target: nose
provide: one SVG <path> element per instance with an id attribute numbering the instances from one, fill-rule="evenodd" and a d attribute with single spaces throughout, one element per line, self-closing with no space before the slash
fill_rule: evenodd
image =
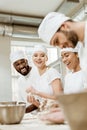
<path id="1" fill-rule="evenodd" d="M 65 47 L 63 46 L 65 45 L 61 44 L 58 46 L 62 49 Z"/>
<path id="2" fill-rule="evenodd" d="M 20 68 L 23 68 L 25 66 L 22 64 L 20 64 Z"/>
<path id="3" fill-rule="evenodd" d="M 67 59 L 64 57 L 63 56 L 62 60 L 64 64 L 66 63 Z"/>
<path id="4" fill-rule="evenodd" d="M 42 58 L 39 56 L 38 55 L 37 60 L 40 60 Z"/>
<path id="5" fill-rule="evenodd" d="M 62 43 L 58 46 L 62 49 L 68 47 L 70 47 L 64 43 Z"/>

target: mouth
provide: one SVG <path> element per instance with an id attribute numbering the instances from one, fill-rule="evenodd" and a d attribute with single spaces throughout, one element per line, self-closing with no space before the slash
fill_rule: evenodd
<path id="1" fill-rule="evenodd" d="M 39 61 L 36 61 L 37 64 L 41 64 L 43 62 Z"/>
<path id="2" fill-rule="evenodd" d="M 64 63 L 67 65 L 68 65 L 71 63 L 69 62 Z"/>
<path id="3" fill-rule="evenodd" d="M 68 68 L 70 67 L 71 62 L 67 62 L 65 63 Z"/>
<path id="4" fill-rule="evenodd" d="M 21 71 L 21 73 L 26 73 L 27 69 L 26 68 L 22 68 Z"/>

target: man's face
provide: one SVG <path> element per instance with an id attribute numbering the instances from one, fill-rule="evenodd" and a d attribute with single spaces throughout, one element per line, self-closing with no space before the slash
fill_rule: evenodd
<path id="1" fill-rule="evenodd" d="M 73 42 L 68 41 L 66 36 L 61 32 L 56 32 L 52 38 L 50 44 L 50 45 L 55 46 L 59 46 L 60 48 L 73 47 L 74 47 L 72 43 Z"/>
<path id="2" fill-rule="evenodd" d="M 30 69 L 29 64 L 28 66 L 28 61 L 25 59 L 19 59 L 21 60 L 17 60 L 16 63 L 15 61 L 13 65 L 16 70 L 16 71 L 25 76 L 29 73 Z"/>

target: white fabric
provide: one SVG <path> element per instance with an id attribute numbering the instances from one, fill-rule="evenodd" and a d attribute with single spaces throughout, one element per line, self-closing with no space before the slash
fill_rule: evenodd
<path id="1" fill-rule="evenodd" d="M 85 32 L 84 36 L 85 34 L 84 38 L 84 42 L 83 51 L 81 55 L 81 59 L 80 57 L 81 61 L 81 68 L 86 71 L 87 71 L 87 21 L 85 24 Z"/>
<path id="2" fill-rule="evenodd" d="M 84 36 L 85 34 L 84 38 L 84 42 L 86 49 L 87 47 L 87 22 L 85 22 L 85 32 Z"/>
<path id="3" fill-rule="evenodd" d="M 22 101 L 27 103 L 27 95 L 26 90 L 28 85 L 30 86 L 31 84 L 30 83 L 28 84 L 28 81 L 27 81 L 29 77 L 30 76 L 27 76 L 23 77 L 25 76 L 20 76 L 18 80 L 18 101 Z"/>
<path id="4" fill-rule="evenodd" d="M 24 52 L 20 50 L 18 51 L 19 50 L 11 52 L 10 57 L 11 62 L 13 63 L 18 60 L 23 59 L 25 59 L 26 58 Z"/>
<path id="5" fill-rule="evenodd" d="M 82 52 L 81 52 L 83 47 L 83 43 L 79 41 L 76 46 L 75 49 L 79 50 L 78 51 L 79 59 L 80 57 Z"/>
<path id="6" fill-rule="evenodd" d="M 33 54 L 39 51 L 44 52 L 46 54 L 47 54 L 47 50 L 45 46 L 43 45 L 35 45 L 34 47 Z"/>
<path id="7" fill-rule="evenodd" d="M 56 78 L 60 79 L 61 77 L 60 73 L 55 69 L 54 68 L 51 68 L 47 69 L 45 73 L 42 75 L 41 76 L 38 71 L 38 75 L 36 77 L 34 83 L 36 84 L 33 84 L 33 87 L 40 92 L 42 92 L 52 95 L 53 93 L 52 86 L 51 85 L 52 81 L 56 79 Z"/>
<path id="8" fill-rule="evenodd" d="M 22 76 L 21 74 L 18 80 L 18 101 L 21 101 L 26 102 L 27 106 L 28 106 L 29 103 L 27 101 L 27 95 L 26 90 L 30 85 L 31 87 L 34 79 L 35 79 L 36 75 L 37 75 L 34 67 L 33 67 L 29 74 L 26 76 Z"/>
<path id="9" fill-rule="evenodd" d="M 36 67 L 34 68 L 33 68 L 29 74 L 30 75 L 24 76 L 20 76 L 20 78 L 18 80 L 18 85 L 19 89 L 18 94 L 19 95 L 18 99 L 19 101 L 23 101 L 26 102 L 27 106 L 30 104 L 27 102 L 27 96 L 26 89 L 30 87 L 31 86 L 33 87 L 40 92 L 43 92 L 51 95 L 53 94 L 52 85 L 51 87 L 51 82 L 57 78 L 59 78 L 60 80 L 61 76 L 60 74 L 56 69 L 52 68 L 47 69 L 45 73 L 44 74 L 40 76 L 40 75 Z M 39 99 L 40 101 L 44 100 L 40 97 L 36 96 L 35 98 Z"/>
<path id="10" fill-rule="evenodd" d="M 64 89 L 64 93 L 73 93 L 82 91 L 83 89 L 87 87 L 86 85 L 85 78 L 86 75 L 85 75 L 84 71 L 80 70 L 80 71 L 72 73 L 73 72 L 68 73 L 65 77 L 65 82 Z"/>
<path id="11" fill-rule="evenodd" d="M 71 48 L 64 48 L 60 50 L 61 54 L 63 52 L 77 52 L 78 54 L 78 49 L 77 48 L 73 48 L 69 47 Z"/>
<path id="12" fill-rule="evenodd" d="M 52 38 L 55 33 L 65 21 L 69 20 L 71 18 L 64 16 L 66 15 L 56 12 L 51 12 L 50 14 L 49 12 L 43 20 L 39 27 L 38 32 L 40 38 L 47 43 L 50 43 L 51 38 Z"/>
<path id="13" fill-rule="evenodd" d="M 85 34 L 84 39 L 84 46 L 81 51 L 81 59 L 80 57 L 81 61 L 81 68 L 84 70 L 85 74 L 85 86 L 87 86 L 87 22 L 85 22 L 85 32 L 84 36 Z"/>

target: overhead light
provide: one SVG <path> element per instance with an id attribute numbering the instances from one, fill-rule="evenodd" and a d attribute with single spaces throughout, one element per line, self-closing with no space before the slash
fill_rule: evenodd
<path id="1" fill-rule="evenodd" d="M 67 0 L 67 2 L 81 2 L 78 0 Z"/>

